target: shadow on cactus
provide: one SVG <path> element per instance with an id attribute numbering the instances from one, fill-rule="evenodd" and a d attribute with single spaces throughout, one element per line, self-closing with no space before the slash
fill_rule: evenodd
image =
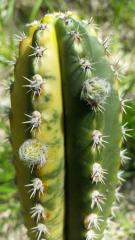
<path id="1" fill-rule="evenodd" d="M 123 180 L 122 176 L 123 172 L 119 171 L 120 165 L 127 159 L 126 150 L 121 149 L 122 142 L 129 136 L 129 130 L 125 124 L 121 127 L 122 117 L 122 112 L 124 109 L 123 99 L 119 96 L 115 73 L 111 66 L 107 41 L 100 42 L 94 29 L 90 21 L 81 21 L 69 11 L 65 14 L 60 13 L 48 14 L 40 20 L 27 25 L 27 35 L 23 34 L 19 40 L 19 56 L 15 65 L 15 79 L 11 94 L 11 121 L 12 143 L 17 179 L 17 183 L 24 215 L 24 219 L 30 239 L 38 239 L 59 240 L 63 239 L 76 240 L 85 240 L 104 239 L 115 213 L 120 197 L 119 188 Z"/>

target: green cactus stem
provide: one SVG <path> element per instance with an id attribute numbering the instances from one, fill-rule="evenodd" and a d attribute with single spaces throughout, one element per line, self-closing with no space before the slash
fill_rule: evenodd
<path id="1" fill-rule="evenodd" d="M 56 24 L 58 40 L 59 40 L 62 75 L 64 96 L 65 116 L 66 145 L 67 159 L 67 220 L 67 235 L 69 240 L 96 239 L 101 239 L 108 218 L 111 213 L 111 208 L 112 204 L 115 199 L 115 190 L 118 183 L 117 177 L 117 173 L 120 163 L 119 157 L 120 153 L 121 137 L 121 120 L 120 105 L 117 87 L 115 83 L 113 73 L 108 62 L 103 46 L 98 42 L 97 37 L 87 31 L 86 26 L 79 21 L 73 19 L 72 27 L 65 27 L 65 25 L 60 19 Z M 89 62 L 88 67 L 93 62 L 93 68 L 85 68 L 82 61 L 81 68 L 79 59 L 85 59 Z M 74 34 L 74 38 L 70 36 L 70 32 L 76 29 L 78 29 L 79 41 Z"/>
<path id="2" fill-rule="evenodd" d="M 11 93 L 11 103 L 12 109 L 11 120 L 12 143 L 17 180 L 24 217 L 29 237 L 33 240 L 37 239 L 60 240 L 64 239 L 71 240 L 99 240 L 104 239 L 105 228 L 110 224 L 110 216 L 115 215 L 116 205 L 121 196 L 119 192 L 119 186 L 123 179 L 121 170 L 119 173 L 120 161 L 124 163 L 128 158 L 124 149 L 120 150 L 122 141 L 122 133 L 124 142 L 130 134 L 126 124 L 121 127 L 122 116 L 121 112 L 125 108 L 126 102 L 119 97 L 118 90 L 118 86 L 116 82 L 116 75 L 109 62 L 108 40 L 100 43 L 93 28 L 94 24 L 92 22 L 82 21 L 76 16 L 70 13 L 55 13 L 46 15 L 40 22 L 35 21 L 28 26 L 28 34 L 20 40 L 19 55 L 15 68 L 15 81 Z"/>

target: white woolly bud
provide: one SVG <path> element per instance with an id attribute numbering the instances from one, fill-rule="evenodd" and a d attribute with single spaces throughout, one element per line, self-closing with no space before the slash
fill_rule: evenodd
<path id="1" fill-rule="evenodd" d="M 85 101 L 89 105 L 91 106 L 92 110 L 96 111 L 97 110 L 101 111 L 101 113 L 104 109 L 103 106 L 105 103 L 105 101 L 108 96 L 110 92 L 110 84 L 106 81 L 97 77 L 92 77 L 94 78 L 88 79 L 84 82 L 83 87 L 81 93 L 81 99 Z"/>
<path id="2" fill-rule="evenodd" d="M 43 144 L 35 139 L 28 139 L 20 146 L 19 150 L 19 154 L 20 160 L 22 160 L 27 166 L 33 170 L 34 167 L 37 166 L 39 168 L 46 164 L 48 155 L 47 146 L 44 144 Z"/>

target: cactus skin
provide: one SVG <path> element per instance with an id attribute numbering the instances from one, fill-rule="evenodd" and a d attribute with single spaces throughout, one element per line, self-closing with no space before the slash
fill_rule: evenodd
<path id="1" fill-rule="evenodd" d="M 120 150 L 122 138 L 121 123 L 121 106 L 114 74 L 110 66 L 109 61 L 106 55 L 106 50 L 98 41 L 95 33 L 91 28 L 89 31 L 87 24 L 76 17 L 60 14 L 50 15 L 44 17 L 41 24 L 37 22 L 30 26 L 28 36 L 20 44 L 20 52 L 15 71 L 15 81 L 11 96 L 11 102 L 12 110 L 11 121 L 12 143 L 14 155 L 14 163 L 16 168 L 17 182 L 20 193 L 25 219 L 25 224 L 28 229 L 28 234 L 32 240 L 44 238 L 50 240 L 60 239 L 77 240 L 92 240 L 97 239 L 102 240 L 109 216 L 114 208 L 113 204 L 116 199 L 116 187 L 120 183 L 117 175 L 120 165 Z M 37 165 L 37 158 L 33 160 L 35 164 L 29 163 L 32 168 L 31 170 L 26 163 L 27 159 L 21 159 L 23 150 L 26 142 L 31 143 L 31 139 L 36 140 L 35 146 L 39 146 L 39 153 L 44 153 Z M 42 181 L 45 191 L 33 192 L 28 193 L 30 185 L 35 177 L 37 178 Z M 43 84 L 32 86 L 30 80 L 34 80 L 35 74 L 39 74 L 43 79 Z M 37 211 L 34 209 L 40 209 L 39 222 L 40 226 L 37 225 L 37 219 L 31 217 L 30 212 Z M 34 147 L 33 151 L 34 157 L 31 155 L 29 161 L 38 156 Z M 43 152 L 47 143 L 48 153 Z M 64 222 L 64 202 L 66 213 Z M 26 157 L 32 151 L 26 151 Z M 64 128 L 62 121 L 64 111 Z M 32 116 L 39 116 L 39 118 L 32 118 Z M 27 90 L 31 90 L 30 92 L 26 94 Z M 30 194 L 35 196 L 30 198 Z M 46 217 L 42 218 L 45 213 Z M 98 195 L 98 203 L 96 201 Z"/>

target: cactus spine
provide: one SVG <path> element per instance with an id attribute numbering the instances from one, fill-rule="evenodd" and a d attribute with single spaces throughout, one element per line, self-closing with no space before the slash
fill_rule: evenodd
<path id="1" fill-rule="evenodd" d="M 12 114 L 11 119 L 12 143 L 14 155 L 14 163 L 16 168 L 17 182 L 20 193 L 26 225 L 28 229 L 28 234 L 31 239 L 44 239 L 53 240 L 57 239 L 80 240 L 87 239 L 85 240 L 103 239 L 106 226 L 110 220 L 109 216 L 115 213 L 116 206 L 114 201 L 119 200 L 120 196 L 117 186 L 123 179 L 121 172 L 118 172 L 120 165 L 120 158 L 123 162 L 128 158 L 124 150 L 120 150 L 122 139 L 122 132 L 125 140 L 129 134 L 125 124 L 121 129 L 121 108 L 124 107 L 121 102 L 118 95 L 118 87 L 115 80 L 115 74 L 110 65 L 106 53 L 109 55 L 107 42 L 99 43 L 91 25 L 85 21 L 81 21 L 68 13 L 66 14 L 51 14 L 44 17 L 41 22 L 35 22 L 29 27 L 28 36 L 20 40 L 19 57 L 15 69 L 15 80 L 11 95 Z"/>

